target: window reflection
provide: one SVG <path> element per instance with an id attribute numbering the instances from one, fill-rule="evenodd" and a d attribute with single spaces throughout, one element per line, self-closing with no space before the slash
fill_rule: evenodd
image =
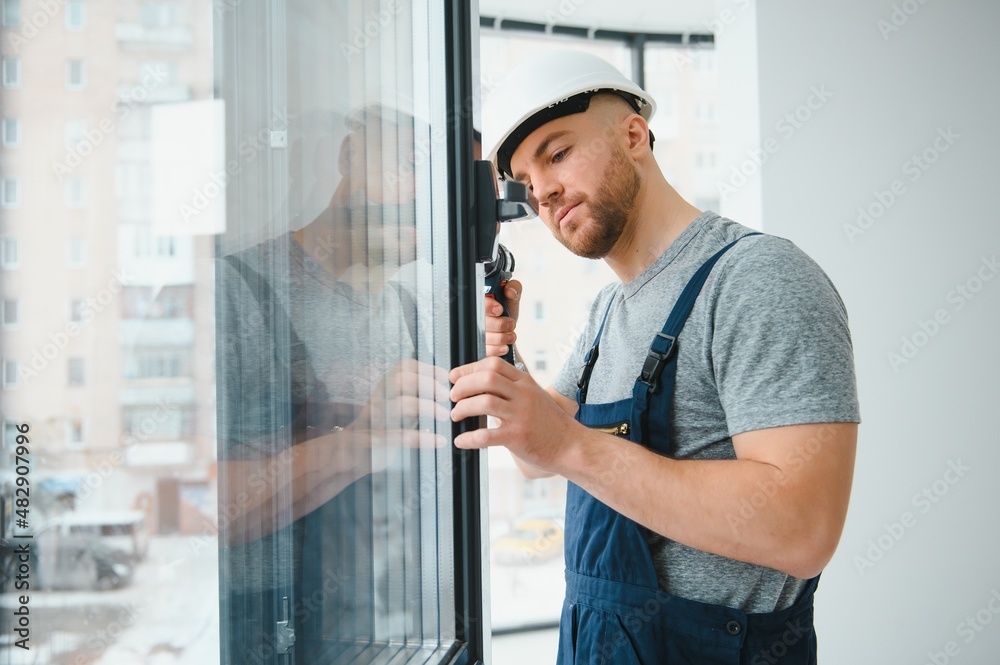
<path id="1" fill-rule="evenodd" d="M 430 36 L 411 23 L 429 18 L 410 15 L 408 6 L 392 5 L 386 38 L 351 56 L 316 26 L 359 25 L 390 10 L 375 3 L 297 3 L 290 7 L 283 44 L 252 63 L 246 62 L 240 42 L 259 28 L 260 17 L 238 5 L 227 17 L 237 37 L 222 45 L 224 65 L 240 53 L 241 72 L 223 87 L 226 118 L 226 225 L 217 262 L 217 334 L 220 580 L 224 661 L 273 662 L 291 653 L 298 662 L 361 662 L 396 657 L 422 662 L 450 647 L 455 635 L 451 547 L 451 454 L 449 440 L 446 209 L 443 153 L 434 164 L 416 146 L 433 147 L 432 118 L 441 118 L 438 102 L 414 90 L 414 79 L 441 76 L 444 70 L 428 72 Z M 261 95 L 260 81 L 277 81 L 288 90 L 284 101 Z"/>
<path id="2" fill-rule="evenodd" d="M 0 377 L 3 435 L 0 447 L 0 539 L 12 537 L 12 463 L 19 423 L 31 424 L 32 517 L 38 537 L 31 651 L 47 662 L 151 662 L 172 656 L 179 662 L 278 663 L 369 662 L 399 651 L 399 661 L 438 662 L 455 640 L 451 455 L 440 366 L 449 358 L 449 326 L 443 41 L 440 3 L 351 0 L 50 3 L 57 16 L 39 12 L 37 3 L 4 0 L 0 107 L 3 169 L 0 179 Z M 120 537 L 123 518 L 141 549 Z M 4 604 L 11 589 L 0 575 Z M 70 529 L 83 518 L 94 528 Z"/>

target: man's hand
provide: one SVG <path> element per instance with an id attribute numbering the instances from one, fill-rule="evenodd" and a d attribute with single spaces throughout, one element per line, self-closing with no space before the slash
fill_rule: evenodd
<path id="1" fill-rule="evenodd" d="M 355 420 L 347 429 L 368 430 L 388 429 L 393 430 L 414 430 L 423 428 L 432 421 L 447 421 L 449 385 L 446 369 L 411 359 L 405 359 L 387 374 L 373 391 L 369 400 Z"/>
<path id="2" fill-rule="evenodd" d="M 514 344 L 516 340 L 515 329 L 519 312 L 519 302 L 522 289 L 521 283 L 516 280 L 511 280 L 504 286 L 504 293 L 507 299 L 508 316 L 503 316 L 503 307 L 495 300 L 489 297 L 485 299 L 486 316 L 485 320 L 486 338 L 486 356 L 502 356 L 507 353 L 509 346 Z"/>
<path id="3" fill-rule="evenodd" d="M 490 429 L 480 429 L 465 433 L 456 438 L 455 445 L 460 448 L 473 449 L 499 445 L 504 445 L 519 459 L 542 471 L 558 473 L 564 458 L 571 454 L 574 442 L 588 435 L 588 430 L 577 422 L 542 388 L 526 373 L 516 369 L 498 357 L 491 357 L 451 370 L 450 377 L 454 385 L 451 391 L 451 398 L 456 404 L 451 413 L 452 420 L 457 421 L 470 417 L 488 415 L 498 419 L 498 426 Z"/>

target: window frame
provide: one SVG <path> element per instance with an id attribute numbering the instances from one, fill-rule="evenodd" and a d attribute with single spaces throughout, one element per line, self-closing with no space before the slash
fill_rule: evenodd
<path id="1" fill-rule="evenodd" d="M 20 179 L 16 176 L 10 176 L 4 175 L 0 181 L 0 207 L 7 209 L 19 208 L 21 202 L 20 187 Z"/>
<path id="2" fill-rule="evenodd" d="M 0 85 L 5 89 L 16 89 L 20 87 L 21 83 L 21 67 L 20 58 L 16 56 L 7 56 L 0 57 Z"/>
<path id="3" fill-rule="evenodd" d="M 11 297 L 11 298 L 4 297 L 0 303 L 0 323 L 3 329 L 10 330 L 17 329 L 20 321 L 20 304 L 19 299 Z M 10 317 L 11 312 L 13 312 L 13 316 Z M 7 319 L 12 318 L 12 320 Z"/>
<path id="4" fill-rule="evenodd" d="M 21 127 L 20 118 L 13 116 L 5 116 L 2 121 L 2 143 L 3 147 L 8 148 L 19 147 L 21 140 Z"/>
<path id="5" fill-rule="evenodd" d="M 86 237 L 80 236 L 72 236 L 67 238 L 66 253 L 66 264 L 68 268 L 75 269 L 81 269 L 87 267 L 87 246 Z M 77 249 L 79 250 L 79 256 L 75 256 Z"/>
<path id="6" fill-rule="evenodd" d="M 4 390 L 11 390 L 16 389 L 20 386 L 19 377 L 19 361 L 15 358 L 3 357 L 0 366 L 0 373 L 2 373 L 2 377 L 0 377 L 0 381 Z"/>
<path id="7" fill-rule="evenodd" d="M 76 91 L 80 91 L 86 89 L 87 77 L 86 59 L 78 58 L 66 60 L 66 86 L 67 90 Z M 78 67 L 79 81 L 74 81 L 74 67 Z"/>
<path id="8" fill-rule="evenodd" d="M 20 0 L 2 0 L 2 7 L 0 7 L 0 21 L 2 21 L 2 26 L 6 28 L 16 28 L 21 26 L 21 5 Z M 12 21 L 10 20 L 11 14 L 15 15 Z M 13 9 L 13 11 L 8 10 Z"/>
<path id="9" fill-rule="evenodd" d="M 84 357 L 74 356 L 67 358 L 67 387 L 84 387 L 86 384 L 86 365 Z"/>
<path id="10" fill-rule="evenodd" d="M 65 15 L 64 24 L 67 30 L 74 31 L 81 31 L 86 28 L 87 20 L 87 4 L 81 0 L 66 0 L 64 7 L 64 13 Z M 71 7 L 79 8 L 78 22 L 73 20 L 74 16 Z"/>
<path id="11" fill-rule="evenodd" d="M 20 251 L 19 240 L 16 236 L 4 235 L 0 241 L 0 268 L 7 270 L 12 270 L 20 267 Z M 11 250 L 14 255 L 13 261 L 8 261 L 8 254 Z"/>

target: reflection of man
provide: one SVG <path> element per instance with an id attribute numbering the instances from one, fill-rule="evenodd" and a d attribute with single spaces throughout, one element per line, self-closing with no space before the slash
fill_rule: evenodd
<path id="1" fill-rule="evenodd" d="M 368 109 L 349 122 L 351 132 L 340 146 L 339 165 L 342 177 L 329 206 L 307 226 L 229 256 L 219 262 L 219 357 L 220 525 L 224 634 L 231 637 L 223 652 L 230 662 L 258 662 L 280 643 L 276 623 L 287 619 L 296 632 L 295 653 L 307 663 L 325 644 L 385 638 L 386 626 L 406 624 L 405 607 L 388 608 L 385 571 L 404 560 L 402 539 L 386 504 L 375 499 L 386 494 L 386 469 L 396 468 L 418 445 L 439 443 L 433 434 L 417 431 L 448 413 L 427 397 L 445 394 L 430 368 L 416 364 L 408 308 L 402 303 L 400 287 L 383 288 L 387 276 L 414 252 L 413 189 L 404 181 L 385 189 L 383 174 L 397 165 L 373 162 L 383 146 L 412 145 L 412 126 L 389 119 L 378 109 Z M 381 543 L 375 555 L 371 543 Z"/>
<path id="2" fill-rule="evenodd" d="M 454 420 L 488 413 L 501 421 L 499 428 L 462 434 L 455 443 L 464 449 L 506 444 L 528 476 L 562 475 L 569 480 L 566 533 L 567 596 L 561 619 L 559 663 L 815 663 L 812 603 L 817 577 L 834 552 L 845 518 L 853 470 L 858 416 L 851 345 L 845 310 L 832 284 L 815 264 L 787 240 L 765 236 L 685 202 L 665 180 L 654 159 L 647 122 L 653 111 L 652 99 L 603 60 L 582 53 L 542 55 L 514 69 L 486 108 L 486 144 L 499 171 L 529 185 L 540 218 L 562 244 L 577 255 L 604 259 L 621 280 L 598 293 L 585 334 L 552 388 L 543 391 L 529 376 L 494 357 L 453 370 Z M 510 283 L 511 318 L 488 313 L 488 354 L 501 355 L 513 341 L 520 284 Z"/>

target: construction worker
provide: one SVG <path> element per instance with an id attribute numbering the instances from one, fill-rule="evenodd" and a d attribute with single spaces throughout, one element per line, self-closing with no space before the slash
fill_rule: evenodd
<path id="1" fill-rule="evenodd" d="M 527 477 L 559 475 L 569 480 L 566 521 L 566 595 L 560 623 L 559 663 L 814 663 L 813 595 L 821 571 L 832 557 L 843 528 L 852 480 L 859 418 L 851 341 L 844 304 L 824 272 L 790 241 L 762 234 L 685 202 L 664 178 L 652 154 L 654 100 L 605 61 L 586 53 L 556 52 L 532 58 L 512 70 L 484 107 L 484 144 L 500 175 L 526 183 L 539 218 L 562 244 L 577 255 L 606 261 L 619 278 L 596 295 L 585 333 L 552 387 L 543 390 L 527 373 L 498 359 L 514 343 L 521 284 L 513 280 L 507 288 L 511 316 L 501 316 L 497 303 L 487 301 L 487 358 L 452 370 L 453 420 L 489 414 L 499 426 L 461 434 L 454 443 L 464 449 L 506 445 Z"/>

